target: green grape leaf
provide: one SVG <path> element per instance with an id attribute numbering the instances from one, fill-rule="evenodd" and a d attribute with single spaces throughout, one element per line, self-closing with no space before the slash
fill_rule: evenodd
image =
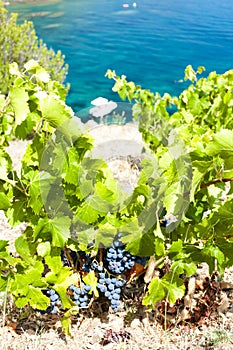
<path id="1" fill-rule="evenodd" d="M 74 273 L 69 269 L 63 267 L 59 272 L 58 274 L 54 275 L 52 274 L 54 273 L 49 273 L 46 275 L 46 279 L 48 282 L 53 284 L 53 288 L 59 295 L 64 309 L 65 308 L 70 308 L 74 306 L 75 305 L 73 301 L 71 300 L 67 294 L 67 289 L 72 285 L 78 285 L 80 278 L 79 274 L 75 273 Z"/>
<path id="2" fill-rule="evenodd" d="M 183 280 L 178 277 L 179 276 L 174 274 L 170 273 L 169 274 L 165 274 L 162 278 L 163 279 L 156 278 L 151 281 L 149 285 L 147 294 L 146 295 L 143 300 L 143 305 L 145 305 L 153 307 L 155 303 L 161 300 L 165 297 L 166 297 L 168 301 L 172 304 L 174 304 L 175 303 L 177 299 L 179 299 L 183 297 L 185 292 L 185 288 Z"/>
<path id="3" fill-rule="evenodd" d="M 73 225 L 74 231 L 72 232 L 78 232 L 78 237 L 79 249 L 83 251 L 87 251 L 89 246 L 92 245 L 95 239 L 96 235 L 98 235 L 98 231 L 96 231 L 94 226 L 91 226 L 87 225 L 86 228 L 84 224 L 76 221 L 74 227 Z"/>
<path id="4" fill-rule="evenodd" d="M 36 69 L 40 68 L 40 66 L 38 62 L 39 61 L 37 61 L 33 59 L 32 59 L 28 61 L 24 64 L 24 67 L 27 72 L 31 71 L 35 71 Z"/>
<path id="5" fill-rule="evenodd" d="M 16 298 L 15 303 L 18 308 L 22 308 L 28 304 L 29 303 L 30 303 L 31 307 L 35 309 L 44 310 L 48 307 L 50 302 L 48 297 L 47 297 L 43 294 L 39 288 L 36 288 L 30 285 L 29 287 L 28 285 L 27 291 L 25 296 L 21 296 L 17 295 Z"/>
<path id="6" fill-rule="evenodd" d="M 30 171 L 24 176 L 30 181 L 29 184 L 29 188 L 28 193 L 30 197 L 28 204 L 38 216 L 43 206 L 43 203 L 41 197 L 41 187 L 49 187 L 48 179 L 46 178 L 42 186 L 41 181 L 42 183 L 42 178 L 40 173 L 36 171 Z"/>
<path id="7" fill-rule="evenodd" d="M 225 224 L 233 226 L 233 199 L 229 199 L 221 206 L 217 212 L 214 212 L 213 220 L 217 220 Z"/>
<path id="8" fill-rule="evenodd" d="M 27 116 L 30 112 L 29 106 L 28 104 L 29 96 L 27 91 L 21 87 L 19 88 L 15 87 L 10 89 L 10 99 L 15 115 L 15 124 L 16 126 L 21 124 L 27 117 Z"/>
<path id="9" fill-rule="evenodd" d="M 95 246 L 98 248 L 100 245 L 101 244 L 107 247 L 110 246 L 114 239 L 117 233 L 117 229 L 115 226 L 108 222 L 106 222 L 101 225 L 95 233 Z"/>
<path id="10" fill-rule="evenodd" d="M 154 242 L 154 254 L 158 257 L 164 256 L 165 254 L 165 244 L 164 239 L 158 238 L 160 237 L 155 237 Z M 151 253 L 150 255 L 152 255 Z"/>
<path id="11" fill-rule="evenodd" d="M 38 244 L 37 248 L 37 252 L 39 256 L 44 257 L 47 255 L 49 255 L 51 251 L 51 247 L 50 242 L 46 241 L 47 242 L 42 242 Z"/>
<path id="12" fill-rule="evenodd" d="M 21 257 L 21 258 L 29 264 L 33 264 L 34 260 L 34 256 L 32 254 L 30 250 L 29 243 L 25 237 L 23 236 L 19 236 L 15 241 L 15 247 L 17 252 Z"/>
<path id="13" fill-rule="evenodd" d="M 200 75 L 202 73 L 206 70 L 204 66 L 199 66 L 197 70 L 197 71 Z"/>
<path id="14" fill-rule="evenodd" d="M 178 274 L 170 273 L 163 275 L 162 279 L 162 283 L 166 292 L 165 293 L 166 297 L 171 304 L 173 304 L 175 303 L 177 299 L 181 299 L 184 295 L 185 291 L 185 288 L 184 281 L 178 277 Z"/>
<path id="15" fill-rule="evenodd" d="M 142 236 L 143 229 L 144 228 L 140 226 L 137 218 L 134 217 L 124 222 L 120 222 L 119 228 L 119 232 L 120 232 L 122 237 L 121 238 L 122 243 L 127 244 L 131 242 L 137 242 L 139 241 L 139 243 Z M 139 245 L 136 243 L 136 247 L 137 246 Z"/>
<path id="16" fill-rule="evenodd" d="M 154 241 L 155 240 L 153 232 L 149 231 L 148 232 L 140 234 L 140 236 L 139 237 L 131 238 L 130 243 L 129 241 L 130 237 L 126 236 L 122 237 L 122 242 L 128 241 L 129 242 L 126 246 L 126 249 L 130 251 L 130 253 L 134 255 L 145 256 L 149 256 L 153 255 L 155 250 Z"/>
<path id="17" fill-rule="evenodd" d="M 233 233 L 232 236 L 231 240 L 222 238 L 218 238 L 216 242 L 216 246 L 218 246 L 221 251 L 222 252 L 223 252 L 225 259 L 224 264 L 223 268 L 224 267 L 228 268 L 232 266 L 233 256 Z"/>
<path id="18" fill-rule="evenodd" d="M 16 307 L 21 308 L 25 307 L 28 303 L 28 298 L 26 297 L 19 297 L 19 295 L 15 301 L 15 303 Z M 47 299 L 49 300 L 48 297 Z"/>
<path id="19" fill-rule="evenodd" d="M 8 178 L 8 169 L 9 165 L 8 160 L 6 157 L 6 153 L 1 149 L 0 150 L 0 161 L 1 159 L 0 166 L 0 179 L 3 180 L 7 180 Z"/>
<path id="20" fill-rule="evenodd" d="M 37 226 L 35 227 L 34 234 L 34 238 L 41 237 L 46 234 L 50 235 L 52 239 L 52 245 L 55 247 L 64 247 L 65 244 L 70 236 L 70 228 L 71 222 L 70 218 L 66 216 L 64 216 L 58 217 L 60 216 L 53 218 L 50 219 L 47 217 L 39 219 Z"/>
<path id="21" fill-rule="evenodd" d="M 164 240 L 165 237 L 164 236 L 163 232 L 162 232 L 160 224 L 158 220 L 157 219 L 157 223 L 156 226 L 154 230 L 154 235 L 155 237 L 160 239 L 163 240 Z"/>
<path id="22" fill-rule="evenodd" d="M 212 242 L 207 242 L 201 253 L 202 253 L 204 260 L 202 261 L 206 261 L 208 263 L 209 267 L 209 271 L 210 275 L 212 274 L 215 269 L 215 260 L 217 261 L 218 267 L 219 272 L 222 273 L 223 271 L 225 259 L 224 253 L 221 250 L 221 248 L 216 246 L 217 245 L 212 245 Z"/>
<path id="23" fill-rule="evenodd" d="M 85 224 L 90 224 L 96 222 L 101 214 L 101 213 L 96 210 L 91 206 L 90 206 L 88 202 L 84 202 L 81 206 L 79 206 L 76 212 L 76 220 L 83 222 Z"/>
<path id="24" fill-rule="evenodd" d="M 18 64 L 15 62 L 11 63 L 9 65 L 9 70 L 10 74 L 18 76 L 20 76 L 20 73 Z"/>
<path id="25" fill-rule="evenodd" d="M 158 278 L 153 278 L 148 287 L 148 291 L 142 302 L 143 305 L 148 306 L 154 307 L 155 303 L 161 300 L 165 297 L 165 291 L 162 280 Z"/>
<path id="26" fill-rule="evenodd" d="M 206 148 L 206 152 L 207 154 L 212 156 L 217 155 L 219 155 L 224 158 L 231 156 L 232 156 L 233 150 L 233 130 L 223 129 L 222 130 L 214 135 L 213 136 L 213 141 L 209 143 Z"/>
<path id="27" fill-rule="evenodd" d="M 191 65 L 188 65 L 185 70 L 185 75 L 184 79 L 186 80 L 190 80 L 191 82 L 195 82 L 196 78 L 196 74 Z"/>
<path id="28" fill-rule="evenodd" d="M 171 267 L 172 271 L 173 271 L 177 274 L 182 275 L 180 274 L 185 274 L 186 276 L 190 276 L 196 273 L 197 267 L 195 263 L 193 262 L 189 262 L 191 263 L 184 262 L 180 260 L 178 260 L 174 262 L 173 263 Z"/>
<path id="29" fill-rule="evenodd" d="M 0 291 L 2 292 L 6 292 L 8 283 L 7 279 L 0 276 Z"/>
<path id="30" fill-rule="evenodd" d="M 19 258 L 17 258 L 13 257 L 10 253 L 3 251 L 5 252 L 0 251 L 0 259 L 8 265 L 12 266 L 16 266 L 18 264 L 22 263 L 22 260 Z"/>
<path id="31" fill-rule="evenodd" d="M 59 274 L 59 273 L 63 266 L 62 263 L 60 255 L 60 250 L 56 251 L 58 250 L 55 248 L 53 248 L 50 255 L 46 255 L 45 258 L 45 262 L 48 266 L 52 273 L 52 276 L 55 276 L 55 280 L 50 281 L 50 283 L 55 283 L 56 281 L 56 275 Z"/>
<path id="32" fill-rule="evenodd" d="M 194 169 L 193 170 L 191 187 L 190 196 L 190 201 L 194 202 L 194 198 L 196 191 L 202 182 L 206 174 L 210 170 L 212 165 L 213 165 L 213 162 L 203 161 L 193 161 L 193 165 Z"/>
<path id="33" fill-rule="evenodd" d="M 68 119 L 71 118 L 71 112 L 64 103 L 55 96 L 45 95 L 47 94 L 40 94 L 38 93 L 36 94 L 39 99 L 39 107 L 42 113 L 43 118 L 49 122 L 52 127 L 56 128 L 62 124 Z"/>
<path id="34" fill-rule="evenodd" d="M 183 249 L 183 243 L 181 239 L 180 239 L 176 241 L 173 241 L 171 245 L 168 250 L 168 251 L 169 257 L 171 253 L 173 253 L 172 256 L 179 254 Z"/>
<path id="35" fill-rule="evenodd" d="M 65 312 L 63 316 L 61 318 L 62 330 L 63 328 L 64 333 L 68 335 L 68 336 L 72 336 L 71 331 L 71 316 L 77 315 L 78 314 L 80 310 L 78 306 L 73 306 L 72 308 Z"/>
<path id="36" fill-rule="evenodd" d="M 113 70 L 108 69 L 105 74 L 106 77 L 108 77 L 108 79 L 114 79 L 116 76 L 116 72 Z"/>
<path id="37" fill-rule="evenodd" d="M 10 201 L 7 196 L 7 195 L 2 192 L 0 192 L 0 210 L 7 210 L 11 205 Z"/>
<path id="38" fill-rule="evenodd" d="M 13 201 L 12 205 L 11 206 L 7 211 L 7 217 L 10 225 L 13 226 L 14 226 L 22 222 L 28 221 L 27 220 L 26 214 L 27 200 L 26 198 L 23 194 L 22 196 L 18 196 L 18 201 Z"/>
<path id="39" fill-rule="evenodd" d="M 95 297 L 98 297 L 99 295 L 97 287 L 98 283 L 97 276 L 96 278 L 95 273 L 96 272 L 92 271 L 90 272 L 85 276 L 83 278 L 84 283 L 90 285 L 91 287 L 91 291 L 89 293 L 93 292 Z"/>
<path id="40" fill-rule="evenodd" d="M 45 310 L 49 305 L 50 302 L 49 298 L 44 295 L 39 288 L 34 287 L 30 285 L 28 289 L 28 291 L 26 297 L 32 308 L 41 310 Z"/>
<path id="41" fill-rule="evenodd" d="M 62 329 L 65 334 L 71 337 L 72 337 L 71 330 L 71 315 L 73 315 L 74 314 L 70 311 L 74 309 L 70 309 L 62 316 L 60 322 L 61 320 Z M 75 308 L 76 310 L 77 315 L 79 311 L 79 309 L 78 307 Z"/>
<path id="42" fill-rule="evenodd" d="M 45 309 L 47 306 L 49 301 L 48 298 L 42 295 L 41 288 L 45 288 L 46 284 L 42 278 L 42 274 L 44 270 L 44 266 L 42 262 L 36 261 L 33 267 L 30 267 L 25 271 L 21 273 L 15 274 L 14 279 L 10 280 L 10 285 L 9 289 L 16 298 L 16 305 L 19 307 L 23 307 L 29 302 L 33 307 L 37 307 L 37 304 Z"/>
<path id="43" fill-rule="evenodd" d="M 50 75 L 48 74 L 46 70 L 41 67 L 40 68 L 36 70 L 35 77 L 40 81 L 44 83 L 48 83 L 50 79 Z"/>
<path id="44" fill-rule="evenodd" d="M 91 180 L 87 180 L 83 179 L 85 180 L 81 181 L 79 186 L 80 192 L 80 196 L 81 198 L 79 199 L 82 199 L 92 194 L 94 190 L 93 181 Z M 78 177 L 79 176 L 76 176 L 76 182 Z M 75 182 L 75 179 L 74 180 Z M 74 182 L 73 183 L 74 185 Z"/>
<path id="45" fill-rule="evenodd" d="M 8 248 L 9 242 L 6 240 L 0 240 L 0 253 L 2 251 L 6 251 L 7 246 Z"/>

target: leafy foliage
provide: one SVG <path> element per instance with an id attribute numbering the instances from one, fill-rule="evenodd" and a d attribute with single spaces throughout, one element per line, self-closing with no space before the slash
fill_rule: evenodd
<path id="1" fill-rule="evenodd" d="M 47 72 L 35 60 L 29 60 L 21 71 L 16 63 L 10 64 L 10 72 L 15 78 L 7 97 L 1 96 L 0 152 L 1 162 L 0 171 L 1 205 L 12 226 L 24 221 L 28 223 L 24 233 L 15 242 L 17 258 L 8 253 L 8 241 L 0 241 L 0 266 L 1 272 L 0 291 L 7 287 L 20 308 L 29 303 L 34 309 L 47 310 L 50 301 L 43 291 L 52 289 L 59 295 L 64 313 L 62 320 L 64 329 L 69 332 L 69 317 L 79 309 L 69 295 L 70 287 L 78 293 L 82 284 L 90 285 L 90 294 L 98 298 L 98 288 L 118 302 L 119 293 L 110 293 L 119 283 L 124 287 L 118 276 L 111 276 L 112 272 L 104 264 L 113 258 L 121 265 L 124 255 L 117 245 L 122 244 L 133 256 L 150 258 L 144 280 L 149 283 L 143 304 L 153 308 L 155 303 L 164 298 L 171 303 L 183 297 L 185 290 L 183 276 L 190 276 L 196 272 L 197 263 L 208 262 L 211 273 L 216 267 L 222 274 L 225 268 L 232 265 L 233 240 L 232 195 L 233 172 L 232 165 L 233 140 L 232 119 L 232 99 L 233 77 L 232 71 L 219 75 L 213 72 L 206 78 L 197 79 L 197 74 L 201 74 L 203 67 L 198 68 L 196 73 L 191 66 L 186 67 L 185 78 L 191 80 L 191 85 L 177 97 L 155 94 L 127 81 L 125 76 L 119 77 L 110 70 L 107 75 L 115 80 L 114 90 L 119 92 L 120 97 L 135 101 L 133 111 L 146 145 L 151 149 L 151 155 L 142 161 L 140 177 L 131 197 L 126 197 L 117 184 L 105 162 L 91 157 L 92 139 L 80 126 L 72 111 L 65 103 L 65 87 L 51 79 Z M 12 161 L 6 149 L 10 137 L 28 139 L 29 134 L 31 138 L 24 156 L 20 175 L 12 166 Z M 144 267 L 135 265 L 125 277 L 130 279 L 144 271 Z M 61 260 L 62 252 L 66 252 L 69 262 L 64 265 Z M 163 276 L 157 276 L 155 272 L 157 267 L 164 270 Z M 115 246 L 118 256 L 110 252 L 111 244 Z M 102 251 L 110 246 L 108 260 Z M 71 258 L 69 251 L 76 252 L 76 260 Z M 103 281 L 98 283 L 97 278 L 101 272 Z M 97 266 L 88 267 L 88 259 Z M 166 271 L 167 258 L 172 262 Z"/>
<path id="2" fill-rule="evenodd" d="M 49 49 L 43 41 L 38 39 L 32 22 L 26 21 L 22 24 L 17 24 L 17 14 L 14 13 L 10 15 L 3 5 L 3 1 L 0 1 L 0 27 L 1 25 L 0 36 L 1 49 L 0 56 L 0 90 L 3 94 L 7 93 L 12 82 L 12 77 L 9 73 L 9 64 L 16 62 L 21 70 L 25 63 L 30 59 L 36 60 L 46 69 L 53 79 L 63 83 L 65 80 L 67 73 L 68 67 L 64 62 L 64 57 L 59 50 L 56 54 L 51 48 Z"/>
<path id="3" fill-rule="evenodd" d="M 232 91 L 233 85 L 233 70 L 228 71 L 221 75 L 211 71 L 207 78 L 202 77 L 198 79 L 197 75 L 203 73 L 204 67 L 199 67 L 196 71 L 189 65 L 185 71 L 185 80 L 190 80 L 191 84 L 177 97 L 173 97 L 166 93 L 162 96 L 143 89 L 132 82 L 128 82 L 125 76 L 118 77 L 114 71 L 108 71 L 106 75 L 116 81 L 113 90 L 118 92 L 121 98 L 136 102 L 133 107 L 133 116 L 139 120 L 139 128 L 145 141 L 151 149 L 156 161 L 149 165 L 150 173 L 147 164 L 142 173 L 138 185 L 148 186 L 146 199 L 147 203 L 155 203 L 153 211 L 157 218 L 157 223 L 153 228 L 152 238 L 155 245 L 155 257 L 167 255 L 172 260 L 173 280 L 170 280 L 171 291 L 166 290 L 162 279 L 152 279 L 144 304 L 153 306 L 154 302 L 166 296 L 170 302 L 175 302 L 170 296 L 180 297 L 179 293 L 171 292 L 173 287 L 180 289 L 181 295 L 183 286 L 179 282 L 179 273 L 189 275 L 195 271 L 195 265 L 201 262 L 207 262 L 211 273 L 216 267 L 222 274 L 226 267 L 232 266 L 233 230 L 231 215 L 233 180 L 232 176 L 233 136 L 232 125 L 233 99 Z M 168 214 L 176 219 L 163 229 L 158 223 L 159 217 L 159 209 L 163 216 Z M 128 240 L 128 247 L 133 251 L 137 250 L 138 254 L 143 253 L 143 244 Z M 138 191 L 139 187 L 135 188 L 134 194 Z M 164 277 L 167 282 L 169 275 Z M 144 241 L 142 235 L 140 241 Z"/>

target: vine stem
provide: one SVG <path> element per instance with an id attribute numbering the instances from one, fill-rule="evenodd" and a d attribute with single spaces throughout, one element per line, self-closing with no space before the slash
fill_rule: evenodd
<path id="1" fill-rule="evenodd" d="M 155 268 L 161 263 L 162 263 L 165 258 L 164 256 L 163 256 L 157 260 L 156 261 L 155 256 L 151 256 L 151 257 L 148 264 L 144 278 L 144 282 L 147 284 L 152 280 Z"/>
<path id="2" fill-rule="evenodd" d="M 68 260 L 71 265 L 71 267 L 74 273 L 77 271 L 75 266 L 74 265 L 73 260 L 69 252 L 69 250 L 65 245 L 64 248 L 64 252 Z"/>
<path id="3" fill-rule="evenodd" d="M 224 182 L 224 183 L 229 182 L 233 182 L 233 177 L 231 178 L 225 178 L 219 179 L 215 179 L 206 183 L 200 185 L 201 190 L 202 189 L 206 188 L 211 185 Z"/>

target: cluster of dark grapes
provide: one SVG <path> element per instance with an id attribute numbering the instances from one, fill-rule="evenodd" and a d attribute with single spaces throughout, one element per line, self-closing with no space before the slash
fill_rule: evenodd
<path id="1" fill-rule="evenodd" d="M 107 270 L 114 274 L 120 274 L 124 272 L 125 271 L 129 270 L 137 263 L 143 265 L 141 266 L 145 266 L 146 262 L 147 262 L 148 258 L 144 257 L 135 256 L 126 251 L 119 239 L 121 237 L 117 236 L 110 247 L 106 249 L 105 260 L 105 266 Z"/>
<path id="2" fill-rule="evenodd" d="M 91 286 L 87 284 L 83 284 L 81 287 L 77 287 L 73 285 L 70 286 L 68 290 L 68 293 L 75 304 L 81 308 L 85 308 L 88 306 L 89 296 L 88 292 L 89 293 L 91 289 Z"/>
<path id="3" fill-rule="evenodd" d="M 102 266 L 95 260 L 94 260 L 91 265 L 91 269 L 95 271 L 98 279 L 98 283 L 97 287 L 100 292 L 110 301 L 110 305 L 112 309 L 116 312 L 117 311 L 119 306 L 120 306 L 120 298 L 122 290 L 122 288 L 125 284 L 126 282 L 115 277 L 106 272 L 106 269 Z"/>
<path id="4" fill-rule="evenodd" d="M 117 312 L 118 308 L 120 305 L 120 299 L 122 287 L 124 286 L 125 282 L 125 281 L 109 275 L 105 272 L 100 272 L 99 275 L 98 284 L 97 286 L 100 292 L 103 293 L 106 298 L 110 301 L 110 305 L 114 312 Z"/>
<path id="5" fill-rule="evenodd" d="M 61 306 L 62 305 L 61 302 L 59 295 L 55 292 L 55 290 L 49 288 L 45 288 L 47 289 L 43 290 L 44 295 L 46 295 L 50 300 L 50 304 L 46 310 L 37 310 L 39 311 L 43 314 L 47 313 L 50 314 L 56 314 L 58 310 Z"/>
<path id="6" fill-rule="evenodd" d="M 87 273 L 91 271 L 94 271 L 98 281 L 97 289 L 110 301 L 111 308 L 116 312 L 120 304 L 120 300 L 122 289 L 126 282 L 127 281 L 121 279 L 116 275 L 120 275 L 126 271 L 129 271 L 137 263 L 144 266 L 149 258 L 146 258 L 135 256 L 126 251 L 125 246 L 120 241 L 120 233 L 115 239 L 110 247 L 105 249 L 103 253 L 103 263 L 104 267 L 97 261 L 100 260 L 98 255 L 94 259 L 91 255 L 81 251 L 76 252 L 71 250 L 63 251 L 62 250 L 61 257 L 63 265 L 73 267 L 82 273 Z M 82 282 L 80 286 L 71 285 L 67 290 L 67 293 L 76 305 L 81 308 L 86 308 L 90 300 L 90 296 L 91 286 Z M 61 301 L 58 294 L 52 289 L 47 288 L 42 292 L 50 298 L 50 306 L 42 313 L 56 313 L 61 306 Z"/>

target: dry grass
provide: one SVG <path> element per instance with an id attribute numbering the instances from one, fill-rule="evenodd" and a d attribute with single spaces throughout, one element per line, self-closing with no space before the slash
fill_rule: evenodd
<path id="1" fill-rule="evenodd" d="M 204 324 L 198 326 L 188 325 L 177 326 L 165 332 L 162 326 L 157 322 L 152 314 L 147 314 L 141 309 L 136 309 L 131 306 L 124 310 L 115 314 L 103 311 L 96 302 L 95 310 L 83 312 L 79 315 L 73 318 L 71 333 L 72 337 L 65 336 L 62 332 L 60 322 L 58 316 L 46 315 L 41 316 L 40 314 L 30 311 L 30 309 L 21 310 L 17 310 L 14 306 L 11 300 L 8 300 L 5 310 L 6 314 L 4 318 L 4 306 L 0 318 L 1 325 L 0 332 L 0 350 L 58 350 L 62 349 L 77 350 L 99 349 L 134 350 L 155 349 L 162 350 L 198 350 L 202 349 L 209 350 L 221 350 L 219 349 L 233 350 L 233 303 L 231 299 L 230 307 L 223 313 L 214 318 L 214 321 L 209 321 Z M 121 329 L 128 332 L 132 335 L 128 342 L 116 343 L 111 343 L 105 346 L 101 345 L 105 332 L 110 329 L 118 333 Z M 4 303 L 4 297 L 2 301 Z"/>

